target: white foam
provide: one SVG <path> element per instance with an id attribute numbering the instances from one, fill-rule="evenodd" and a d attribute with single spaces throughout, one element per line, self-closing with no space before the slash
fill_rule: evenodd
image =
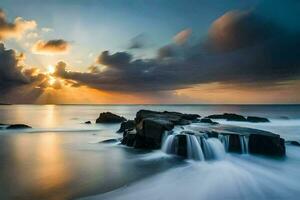
<path id="1" fill-rule="evenodd" d="M 172 169 L 168 171 L 140 181 L 133 184 L 105 194 L 88 197 L 82 199 L 89 200 L 124 200 L 141 199 L 146 200 L 169 199 L 184 199 L 188 200 L 211 199 L 213 200 L 226 199 L 298 199 L 300 192 L 299 188 L 300 182 L 300 170 L 299 166 L 300 156 L 300 149 L 293 150 L 298 152 L 294 154 L 292 159 L 290 156 L 288 161 L 279 161 L 256 157 L 250 155 L 241 157 L 236 155 L 235 156 L 229 155 L 225 160 L 213 162 L 194 162 L 183 167 Z"/>

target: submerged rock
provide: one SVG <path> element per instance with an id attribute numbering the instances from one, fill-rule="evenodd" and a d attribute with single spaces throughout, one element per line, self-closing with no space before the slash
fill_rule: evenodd
<path id="1" fill-rule="evenodd" d="M 33 128 L 29 126 L 24 124 L 11 124 L 13 125 L 9 125 L 9 126 L 5 128 L 8 129 L 24 129 Z"/>
<path id="2" fill-rule="evenodd" d="M 248 122 L 252 122 L 256 123 L 261 122 L 270 122 L 269 119 L 263 117 L 249 116 L 248 115 L 247 120 Z"/>
<path id="3" fill-rule="evenodd" d="M 119 139 L 109 139 L 99 142 L 100 143 L 110 144 L 111 143 L 116 143 L 120 141 Z"/>
<path id="4" fill-rule="evenodd" d="M 224 119 L 228 121 L 234 121 L 251 122 L 255 123 L 262 122 L 269 122 L 269 119 L 262 117 L 252 116 L 244 117 L 244 116 L 232 113 L 226 113 L 222 114 L 216 114 L 207 116 L 206 118 L 215 119 Z"/>
<path id="5" fill-rule="evenodd" d="M 292 145 L 296 146 L 300 146 L 300 142 L 296 141 L 286 141 L 286 143 Z"/>
<path id="6" fill-rule="evenodd" d="M 101 115 L 96 119 L 96 123 L 120 123 L 127 120 L 125 119 L 127 118 L 125 118 L 121 116 L 119 116 L 110 112 L 104 112 L 99 114 Z"/>
<path id="7" fill-rule="evenodd" d="M 225 119 L 229 121 L 246 121 L 246 118 L 244 116 L 235 114 L 233 113 L 225 113 L 223 114 L 219 114 L 211 115 L 207 116 L 207 118 L 216 119 Z"/>
<path id="8" fill-rule="evenodd" d="M 123 122 L 122 122 L 118 131 L 116 132 L 118 133 L 122 133 L 128 130 L 131 130 L 135 128 L 135 121 L 133 120 L 128 120 Z"/>
<path id="9" fill-rule="evenodd" d="M 208 123 L 213 125 L 220 124 L 217 122 L 212 121 L 210 118 L 203 118 L 199 121 L 202 123 Z"/>

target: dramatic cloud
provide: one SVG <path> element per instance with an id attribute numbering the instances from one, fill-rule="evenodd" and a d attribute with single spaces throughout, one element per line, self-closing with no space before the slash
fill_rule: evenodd
<path id="1" fill-rule="evenodd" d="M 11 23 L 7 21 L 6 16 L 3 10 L 1 8 L 0 10 L 0 40 L 3 40 L 11 38 L 19 38 L 28 30 L 30 30 L 36 28 L 37 24 L 36 22 L 32 20 L 30 21 L 25 20 L 20 17 L 18 17 Z"/>
<path id="2" fill-rule="evenodd" d="M 218 83 L 251 87 L 255 86 L 264 87 L 276 86 L 294 80 L 299 80 L 300 74 L 300 34 L 296 32 L 292 33 L 277 25 L 275 21 L 271 21 L 253 11 L 231 11 L 226 13 L 215 21 L 212 25 L 208 33 L 208 37 L 204 40 L 195 44 L 177 45 L 187 40 L 190 33 L 186 30 L 176 35 L 176 43 L 167 45 L 159 49 L 157 58 L 149 59 L 139 59 L 135 60 L 132 55 L 126 52 L 119 52 L 112 54 L 107 51 L 102 52 L 98 59 L 98 64 L 107 66 L 106 70 L 89 72 L 84 73 L 80 72 L 68 71 L 66 65 L 58 64 L 57 69 L 56 76 L 73 81 L 79 84 L 103 90 L 122 91 L 143 92 L 169 90 L 188 88 L 196 84 Z"/>
<path id="3" fill-rule="evenodd" d="M 18 64 L 20 60 L 19 56 L 12 50 L 6 50 L 4 46 L 4 44 L 0 43 L 0 90 L 1 90 L 19 85 L 28 83 L 29 81 L 27 77 L 21 72 L 22 68 L 23 67 L 18 65 Z"/>
<path id="4" fill-rule="evenodd" d="M 14 91 L 21 94 L 24 89 L 30 89 L 29 96 L 32 91 L 37 95 L 36 91 L 42 92 L 43 89 L 48 88 L 52 88 L 59 89 L 57 80 L 51 85 L 49 81 L 51 77 L 46 74 L 40 73 L 38 69 L 34 68 L 25 68 L 19 64 L 24 58 L 24 54 L 18 54 L 13 50 L 9 50 L 5 49 L 4 44 L 0 43 L 0 93 L 3 94 L 2 99 L 6 94 Z M 19 99 L 20 101 L 23 99 Z"/>
<path id="5" fill-rule="evenodd" d="M 215 50 L 225 51 L 232 50 L 239 48 L 247 47 L 258 44 L 274 37 L 279 37 L 283 30 L 271 21 L 268 20 L 254 14 L 250 11 L 242 11 L 236 10 L 228 12 L 216 20 L 209 31 L 209 40 L 211 47 Z"/>
<path id="6" fill-rule="evenodd" d="M 186 29 L 184 30 L 183 30 L 177 34 L 175 35 L 173 39 L 175 43 L 181 45 L 185 43 L 188 39 L 190 36 L 192 32 L 192 30 L 190 29 Z"/>
<path id="7" fill-rule="evenodd" d="M 40 40 L 35 43 L 32 48 L 32 51 L 37 54 L 59 54 L 66 53 L 68 52 L 70 48 L 70 44 L 67 41 L 60 39 L 56 40 L 54 40 L 44 41 Z"/>

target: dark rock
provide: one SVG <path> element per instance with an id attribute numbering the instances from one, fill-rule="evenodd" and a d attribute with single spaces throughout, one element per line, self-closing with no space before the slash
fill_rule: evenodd
<path id="1" fill-rule="evenodd" d="M 195 119 L 202 117 L 200 115 L 196 114 L 182 114 L 181 116 L 183 119 L 192 121 L 193 120 L 197 120 Z"/>
<path id="2" fill-rule="evenodd" d="M 218 132 L 214 131 L 207 131 L 206 134 L 208 137 L 208 138 L 215 137 L 213 138 L 218 138 L 219 134 Z"/>
<path id="3" fill-rule="evenodd" d="M 96 123 L 120 123 L 127 120 L 126 119 L 126 118 L 119 116 L 110 112 L 104 112 L 99 114 L 101 115 L 97 118 Z"/>
<path id="4" fill-rule="evenodd" d="M 267 118 L 252 116 L 248 116 L 247 119 L 248 122 L 252 122 L 256 123 L 261 122 L 270 122 Z"/>
<path id="5" fill-rule="evenodd" d="M 11 124 L 13 125 L 9 125 L 9 126 L 5 128 L 8 129 L 24 129 L 33 128 L 29 126 L 24 124 Z"/>
<path id="6" fill-rule="evenodd" d="M 296 146 L 300 146 L 300 142 L 296 141 L 286 141 L 287 144 L 295 145 Z"/>
<path id="7" fill-rule="evenodd" d="M 135 130 L 131 131 L 128 131 L 124 132 L 123 137 L 121 141 L 121 145 L 122 144 L 126 145 L 130 147 L 134 146 L 136 139 L 136 137 L 137 135 Z"/>
<path id="8" fill-rule="evenodd" d="M 91 121 L 86 121 L 85 124 L 91 124 Z"/>
<path id="9" fill-rule="evenodd" d="M 128 120 L 123 122 L 122 122 L 118 131 L 116 132 L 118 133 L 122 133 L 128 130 L 133 130 L 135 127 L 135 121 L 133 120 Z"/>
<path id="10" fill-rule="evenodd" d="M 223 113 L 225 114 L 222 114 L 210 115 L 205 118 L 216 119 L 225 119 L 229 121 L 247 121 L 245 117 L 241 115 L 239 115 L 232 113 Z"/>
<path id="11" fill-rule="evenodd" d="M 175 154 L 183 157 L 187 158 L 188 155 L 187 150 L 187 137 L 186 135 L 182 135 L 180 134 L 175 136 Z"/>
<path id="12" fill-rule="evenodd" d="M 196 135 L 195 132 L 187 130 L 184 130 L 183 132 L 182 130 L 180 134 L 191 135 Z"/>
<path id="13" fill-rule="evenodd" d="M 212 121 L 210 118 L 202 118 L 200 121 L 200 123 L 208 123 L 213 125 L 220 124 L 217 122 Z"/>
<path id="14" fill-rule="evenodd" d="M 171 122 L 175 125 L 186 125 L 190 123 L 190 121 L 197 119 L 200 116 L 196 114 L 184 114 L 177 112 L 169 112 L 167 111 L 161 112 L 146 110 L 141 110 L 137 112 L 135 120 L 137 124 L 138 123 L 143 119 L 148 118 L 162 119 L 167 120 Z"/>
<path id="15" fill-rule="evenodd" d="M 226 119 L 228 121 L 244 121 L 256 123 L 261 122 L 269 122 L 269 120 L 267 118 L 254 116 L 248 116 L 246 119 L 244 116 L 232 113 L 223 113 L 225 114 L 220 114 L 210 115 L 205 118 L 216 119 Z"/>
<path id="16" fill-rule="evenodd" d="M 167 120 L 163 119 L 145 118 L 147 119 L 143 119 L 136 127 L 137 131 L 137 143 L 139 143 L 135 145 L 136 148 L 157 149 L 161 147 L 161 141 L 164 133 L 173 129 L 174 128 L 174 124 Z M 145 143 L 143 145 L 139 144 L 141 143 Z"/>
<path id="17" fill-rule="evenodd" d="M 232 134 L 230 134 L 229 137 L 228 152 L 242 153 L 242 149 L 240 139 L 240 135 Z"/>
<path id="18" fill-rule="evenodd" d="M 286 151 L 285 147 L 285 143 L 284 139 L 280 138 L 280 136 L 275 134 L 271 135 L 267 135 L 251 134 L 249 137 L 249 145 L 248 143 L 249 149 L 249 153 L 255 154 L 259 154 L 271 156 L 281 156 L 279 157 L 285 156 Z"/>
<path id="19" fill-rule="evenodd" d="M 186 125 L 190 124 L 192 120 L 196 120 L 200 116 L 196 114 L 184 114 L 177 112 L 169 112 L 167 111 L 161 112 L 146 110 L 139 110 L 136 115 L 135 122 L 136 134 L 134 146 L 135 148 L 156 149 L 161 148 L 162 138 L 166 131 L 171 131 L 175 125 Z"/>
<path id="20" fill-rule="evenodd" d="M 98 143 L 107 143 L 107 144 L 111 143 L 115 143 L 121 141 L 118 139 L 109 139 L 105 140 Z"/>

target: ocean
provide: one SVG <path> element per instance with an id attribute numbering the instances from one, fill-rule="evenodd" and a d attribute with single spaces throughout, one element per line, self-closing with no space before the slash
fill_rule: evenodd
<path id="1" fill-rule="evenodd" d="M 0 130 L 0 199 L 47 199 L 51 200 L 70 199 L 135 199 L 142 198 L 146 200 L 159 199 L 185 199 L 189 200 L 200 199 L 299 199 L 300 193 L 300 147 L 286 144 L 287 154 L 286 159 L 277 159 L 260 156 L 233 154 L 226 153 L 225 157 L 212 161 L 200 161 L 184 160 L 166 154 L 159 150 L 155 151 L 149 151 L 137 150 L 114 143 L 101 143 L 108 139 L 123 137 L 115 132 L 120 128 L 118 124 L 113 125 L 95 124 L 94 122 L 101 112 L 109 111 L 132 120 L 139 109 L 146 109 L 160 111 L 176 111 L 186 113 L 194 113 L 204 116 L 227 112 L 251 116 L 260 116 L 269 118 L 271 123 L 230 122 L 223 120 L 216 120 L 222 124 L 229 124 L 269 131 L 279 134 L 286 140 L 300 141 L 300 105 L 0 105 L 0 123 L 5 124 L 24 123 L 34 128 L 23 130 Z M 89 119 L 93 124 L 85 124 Z"/>

